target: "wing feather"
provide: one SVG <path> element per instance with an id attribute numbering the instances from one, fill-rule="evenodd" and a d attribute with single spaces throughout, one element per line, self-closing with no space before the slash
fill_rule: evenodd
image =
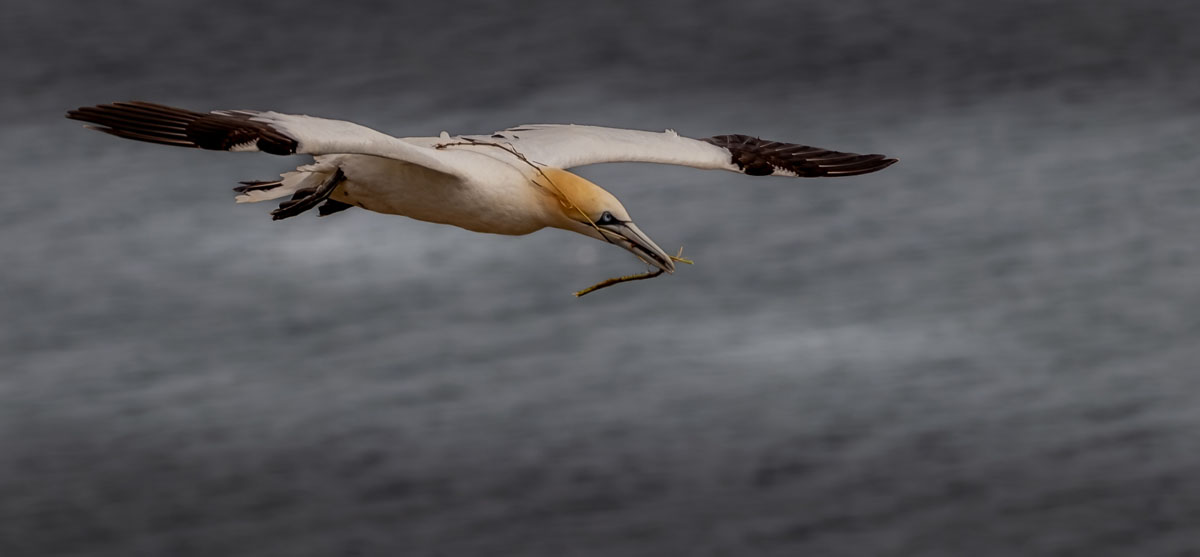
<path id="1" fill-rule="evenodd" d="M 879 154 L 862 155 L 803 145 L 765 140 L 745 135 L 721 135 L 698 140 L 681 136 L 673 131 L 653 132 L 568 124 L 535 124 L 515 127 L 487 136 L 472 136 L 479 141 L 503 141 L 533 161 L 550 166 L 565 168 L 605 162 L 647 162 L 680 165 L 706 169 L 720 169 L 758 176 L 766 175 L 812 177 L 852 176 L 878 171 L 898 161 Z"/>
<path id="2" fill-rule="evenodd" d="M 473 136 L 477 140 L 506 142 L 534 162 L 559 168 L 568 168 L 606 162 L 647 162 L 680 165 L 709 169 L 731 169 L 729 153 L 718 147 L 679 135 L 673 131 L 655 132 L 570 124 L 528 124 L 497 132 L 489 136 Z"/>
<path id="3" fill-rule="evenodd" d="M 134 101 L 80 108 L 69 112 L 67 117 L 95 124 L 92 128 L 121 137 L 160 144 L 230 151 L 260 151 L 275 154 L 365 154 L 401 160 L 460 177 L 465 176 L 474 159 L 462 149 L 442 149 L 436 138 L 411 138 L 403 140 L 351 122 L 272 112 L 232 110 L 201 113 L 153 103 Z M 816 147 L 767 140 L 745 135 L 721 135 L 698 140 L 681 136 L 673 131 L 655 132 L 579 125 L 535 124 L 515 127 L 486 136 L 464 136 L 473 142 L 507 144 L 533 162 L 562 169 L 604 162 L 647 162 L 726 170 L 757 176 L 773 175 L 806 177 L 853 176 L 878 171 L 898 161 L 879 154 L 861 155 Z"/>
<path id="4" fill-rule="evenodd" d="M 459 152 L 444 152 L 413 144 L 355 123 L 307 116 L 244 110 L 229 110 L 204 113 L 140 101 L 131 101 L 84 107 L 69 112 L 66 117 L 94 124 L 91 128 L 120 137 L 159 144 L 225 151 L 258 151 L 279 155 L 304 154 L 363 154 L 402 160 L 448 174 L 462 176 L 470 162 Z"/>
<path id="5" fill-rule="evenodd" d="M 741 134 L 716 136 L 704 139 L 704 141 L 727 150 L 733 163 L 740 172 L 751 175 L 783 175 L 805 177 L 831 177 L 860 175 L 881 170 L 898 161 L 880 154 L 863 155 L 829 150 L 821 148 L 766 140 Z"/>

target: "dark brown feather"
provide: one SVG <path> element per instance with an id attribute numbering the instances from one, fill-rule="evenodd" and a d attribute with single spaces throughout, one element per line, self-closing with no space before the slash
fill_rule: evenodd
<path id="1" fill-rule="evenodd" d="M 253 142 L 260 151 L 281 155 L 295 154 L 298 142 L 265 123 L 251 120 L 252 114 L 232 113 L 224 114 L 202 113 L 147 102 L 131 101 L 81 108 L 68 112 L 67 117 L 97 125 L 93 129 L 125 138 L 160 144 L 218 150 L 229 150 L 235 146 Z"/>
<path id="2" fill-rule="evenodd" d="M 897 159 L 878 154 L 863 155 L 828 150 L 821 148 L 771 141 L 740 134 L 709 137 L 702 140 L 728 150 L 731 155 L 731 161 L 745 174 L 757 176 L 773 175 L 777 170 L 788 171 L 804 177 L 851 176 L 874 172 L 896 163 Z"/>
<path id="3" fill-rule="evenodd" d="M 273 189 L 282 185 L 282 180 L 269 180 L 265 181 L 255 180 L 253 181 L 246 181 L 238 182 L 242 185 L 233 188 L 233 191 L 240 193 L 245 193 L 253 191 L 268 190 Z"/>

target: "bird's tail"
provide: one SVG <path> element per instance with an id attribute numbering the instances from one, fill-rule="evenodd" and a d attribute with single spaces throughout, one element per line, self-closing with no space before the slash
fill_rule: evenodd
<path id="1" fill-rule="evenodd" d="M 272 200 L 292 195 L 301 190 L 315 187 L 321 183 L 337 170 L 337 156 L 319 156 L 313 164 L 301 166 L 292 171 L 281 174 L 281 178 L 277 180 L 255 181 L 241 182 L 241 186 L 232 189 L 239 194 L 234 199 L 238 203 L 246 203 Z"/>

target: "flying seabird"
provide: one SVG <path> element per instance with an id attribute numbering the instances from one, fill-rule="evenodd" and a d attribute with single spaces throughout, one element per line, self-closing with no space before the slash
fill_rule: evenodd
<path id="1" fill-rule="evenodd" d="M 697 140 L 684 137 L 669 129 L 663 133 L 570 124 L 523 125 L 491 134 L 398 138 L 352 122 L 266 111 L 220 110 L 205 113 L 135 100 L 69 110 L 68 118 L 95 124 L 87 127 L 120 137 L 159 144 L 224 151 L 259 151 L 279 155 L 308 154 L 316 159 L 274 180 L 244 182 L 236 189 L 238 202 L 257 202 L 291 196 L 270 214 L 278 221 L 317 208 L 320 217 L 354 207 L 487 233 L 523 235 L 548 227 L 559 228 L 618 245 L 661 272 L 674 272 L 674 260 L 635 225 L 623 205 L 611 193 L 566 169 L 597 163 L 625 161 L 661 163 L 732 171 L 755 176 L 824 177 L 856 176 L 880 170 L 898 161 L 879 154 L 862 155 L 738 135 L 720 135 Z"/>

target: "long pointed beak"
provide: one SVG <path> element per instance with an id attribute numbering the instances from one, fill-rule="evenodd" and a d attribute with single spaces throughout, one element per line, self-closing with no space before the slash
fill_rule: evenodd
<path id="1" fill-rule="evenodd" d="M 599 226 L 613 242 L 633 253 L 641 260 L 668 273 L 673 273 L 675 269 L 674 263 L 670 256 L 651 240 L 632 222 L 619 223 Z"/>

